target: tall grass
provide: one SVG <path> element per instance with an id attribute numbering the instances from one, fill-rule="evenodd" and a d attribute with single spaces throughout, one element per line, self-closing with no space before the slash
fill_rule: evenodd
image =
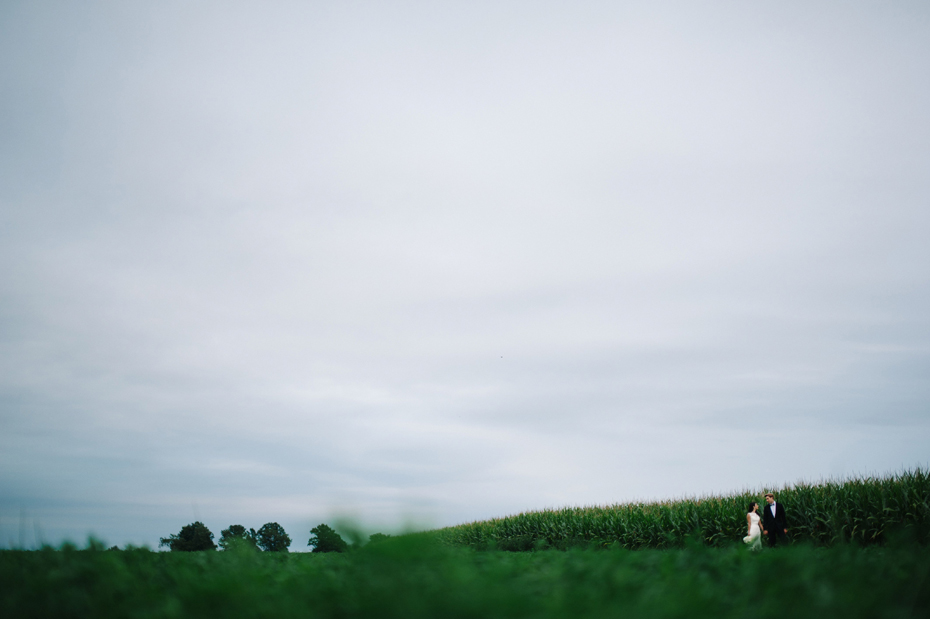
<path id="1" fill-rule="evenodd" d="M 527 550 L 544 547 L 599 546 L 632 549 L 681 547 L 689 536 L 709 546 L 725 546 L 745 535 L 747 505 L 754 500 L 763 505 L 762 491 L 649 503 L 631 503 L 600 507 L 584 507 L 521 513 L 517 515 L 460 525 L 439 530 L 439 538 L 451 545 L 510 550 Z M 908 527 L 913 528 L 912 535 L 920 542 L 930 542 L 930 476 L 926 470 L 919 469 L 883 477 L 869 477 L 811 484 L 803 483 L 771 490 L 786 508 L 791 539 L 822 546 L 846 542 L 865 544 L 883 543 L 890 534 Z"/>
<path id="2" fill-rule="evenodd" d="M 483 552 L 439 546 L 428 536 L 404 536 L 348 553 L 173 552 L 80 550 L 0 551 L 0 618 L 251 618 L 255 617 L 343 619 L 358 618 L 397 619 L 556 619 L 584 617 L 640 619 L 786 619 L 837 617 L 857 619 L 926 617 L 930 601 L 930 559 L 923 546 L 901 544 L 864 548 L 846 545 L 823 549 L 801 544 L 778 552 L 751 553 L 741 548 L 709 548 L 693 545 L 680 550 L 535 552 L 531 553 Z"/>

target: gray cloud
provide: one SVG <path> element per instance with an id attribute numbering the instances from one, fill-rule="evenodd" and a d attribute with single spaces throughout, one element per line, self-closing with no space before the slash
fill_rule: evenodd
<path id="1" fill-rule="evenodd" d="M 921 4 L 751 7 L 740 3 L 649 5 L 296 3 L 206 3 L 5 5 L 0 10 L 0 524 L 0 543 L 17 543 L 21 526 L 52 541 L 93 532 L 114 543 L 151 543 L 197 517 L 213 528 L 279 520 L 300 546 L 309 527 L 336 514 L 353 514 L 375 527 L 399 526 L 406 518 L 435 526 L 541 507 L 671 496 L 926 465 L 930 440 L 930 256 L 928 74 L 928 12 Z"/>

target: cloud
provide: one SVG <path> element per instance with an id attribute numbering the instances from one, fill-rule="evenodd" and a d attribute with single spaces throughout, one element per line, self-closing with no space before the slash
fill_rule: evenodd
<path id="1" fill-rule="evenodd" d="M 927 462 L 930 257 L 927 247 L 928 87 L 927 12 L 921 7 L 672 5 L 462 5 L 201 4 L 37 6 L 7 3 L 0 25 L 0 241 L 0 542 L 17 539 L 19 514 L 38 523 L 49 539 L 82 538 L 89 529 L 113 542 L 151 543 L 197 518 L 214 528 L 279 520 L 292 535 L 334 515 L 350 513 L 379 527 L 400 526 L 406 518 L 441 525 L 533 508 L 663 497 L 918 465 Z"/>

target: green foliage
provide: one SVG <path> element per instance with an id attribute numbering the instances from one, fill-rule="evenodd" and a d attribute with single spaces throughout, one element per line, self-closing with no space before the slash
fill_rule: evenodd
<path id="1" fill-rule="evenodd" d="M 380 543 L 385 541 L 391 539 L 392 536 L 381 533 L 374 533 L 369 536 L 368 544 Z"/>
<path id="2" fill-rule="evenodd" d="M 279 524 L 274 522 L 264 524 L 257 533 L 253 532 L 253 536 L 258 546 L 263 550 L 269 552 L 288 552 L 288 547 L 291 543 L 291 539 L 286 533 L 283 527 Z"/>
<path id="3" fill-rule="evenodd" d="M 221 536 L 218 543 L 220 547 L 226 550 L 257 550 L 257 545 L 255 540 L 257 533 L 252 529 L 247 529 L 242 525 L 235 524 L 221 531 Z"/>
<path id="4" fill-rule="evenodd" d="M 215 550 L 216 546 L 213 541 L 214 535 L 202 522 L 198 521 L 191 524 L 184 526 L 178 534 L 173 534 L 166 538 L 161 538 L 159 546 L 165 546 L 169 547 L 171 551 L 192 551 Z"/>
<path id="5" fill-rule="evenodd" d="M 763 504 L 760 492 L 651 503 L 633 503 L 602 507 L 569 508 L 525 513 L 492 520 L 461 525 L 440 530 L 438 536 L 448 544 L 483 549 L 530 550 L 548 547 L 562 549 L 577 547 L 616 547 L 633 549 L 681 547 L 689 535 L 708 546 L 725 546 L 745 536 L 747 504 L 754 500 Z M 774 491 L 778 501 L 786 506 L 790 537 L 794 540 L 824 546 L 847 542 L 867 545 L 883 543 L 889 535 L 904 527 L 913 527 L 919 542 L 930 542 L 930 474 L 918 469 L 891 476 L 788 486 Z"/>
<path id="6" fill-rule="evenodd" d="M 340 553 L 348 551 L 348 545 L 338 533 L 326 524 L 321 524 L 311 529 L 311 536 L 307 545 L 313 547 L 312 552 L 319 553 L 338 552 Z"/>
<path id="7" fill-rule="evenodd" d="M 926 617 L 930 602 L 930 554 L 925 546 L 905 544 L 863 548 L 849 544 L 824 549 L 803 545 L 753 554 L 740 547 L 714 549 L 700 546 L 663 551 L 478 552 L 431 543 L 430 536 L 412 535 L 388 539 L 349 554 L 275 553 L 159 553 L 129 548 L 119 552 L 84 550 L 0 551 L 0 615 L 5 617 L 80 618 L 144 617 L 149 618 L 335 618 L 422 619 L 438 617 L 559 619 L 583 617 L 725 619 L 797 619 L 835 617 L 846 619 Z"/>

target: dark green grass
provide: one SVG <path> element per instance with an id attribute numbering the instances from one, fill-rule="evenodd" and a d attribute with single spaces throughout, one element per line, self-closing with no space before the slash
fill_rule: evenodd
<path id="1" fill-rule="evenodd" d="M 710 548 L 697 544 L 676 550 L 582 550 L 515 553 L 444 547 L 426 536 L 412 536 L 344 554 L 287 554 L 247 552 L 157 553 L 148 551 L 54 550 L 0 552 L 0 617 L 34 617 L 376 617 L 380 618 L 609 617 L 727 617 L 784 618 L 839 616 L 844 619 L 886 617 L 930 617 L 930 554 L 925 546 L 913 542 L 863 548 L 847 544 L 825 549 L 799 545 L 752 554 L 740 547 Z"/>

